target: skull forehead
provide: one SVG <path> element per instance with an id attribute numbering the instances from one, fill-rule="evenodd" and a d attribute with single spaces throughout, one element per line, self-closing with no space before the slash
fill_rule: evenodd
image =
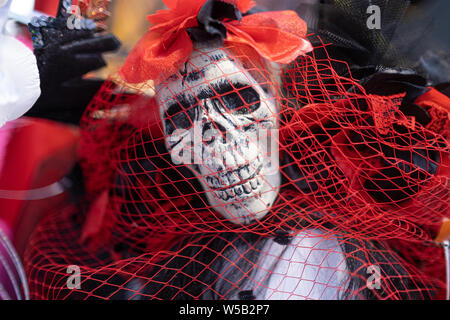
<path id="1" fill-rule="evenodd" d="M 247 84 L 257 84 L 253 78 L 230 53 L 229 51 L 223 48 L 217 48 L 213 49 L 207 49 L 195 50 L 189 59 L 177 74 L 171 77 L 164 83 L 160 84 L 157 88 L 157 97 L 161 106 L 173 100 L 177 95 L 182 94 L 189 96 L 198 96 L 202 91 L 207 90 L 214 84 L 219 84 L 227 80 L 232 83 Z"/>

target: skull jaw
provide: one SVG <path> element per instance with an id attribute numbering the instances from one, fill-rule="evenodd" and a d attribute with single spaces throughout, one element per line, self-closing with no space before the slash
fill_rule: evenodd
<path id="1" fill-rule="evenodd" d="M 226 219 L 230 222 L 237 225 L 248 225 L 254 223 L 255 221 L 262 220 L 269 212 L 278 194 L 278 190 L 272 190 L 263 194 L 243 200 L 235 200 L 228 203 L 224 203 L 217 199 L 212 192 L 207 192 L 207 198 L 212 207 Z"/>
<path id="2" fill-rule="evenodd" d="M 202 186 L 206 192 L 205 194 L 211 208 L 212 208 L 219 213 L 230 222 L 237 225 L 247 225 L 263 219 L 270 211 L 278 195 L 281 182 L 281 178 L 279 172 L 272 174 L 265 174 L 262 172 L 257 178 L 260 182 L 260 187 L 247 194 L 241 194 L 225 201 L 219 197 L 217 192 L 211 189 L 211 188 L 203 179 L 199 179 Z M 198 175 L 198 172 L 191 167 L 189 168 Z"/>

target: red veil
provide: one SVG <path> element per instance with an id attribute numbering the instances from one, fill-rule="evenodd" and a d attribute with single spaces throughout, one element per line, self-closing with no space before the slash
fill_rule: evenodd
<path id="1" fill-rule="evenodd" d="M 282 182 L 278 197 L 265 218 L 248 225 L 235 225 L 220 216 L 206 200 L 197 179 L 182 165 L 172 164 L 166 145 L 158 107 L 154 97 L 155 83 L 176 72 L 194 50 L 186 28 L 199 26 L 195 18 L 205 1 L 198 1 L 198 6 L 182 8 L 184 1 L 166 1 L 169 9 L 152 16 L 150 20 L 154 25 L 133 52 L 121 72 L 122 78 L 112 77 L 95 97 L 82 120 L 82 145 L 80 152 L 88 202 L 70 206 L 47 217 L 33 234 L 25 261 L 32 297 L 44 299 L 236 299 L 419 299 L 442 298 L 445 293 L 445 263 L 442 249 L 433 242 L 445 217 L 449 215 L 449 191 L 448 98 L 431 88 L 415 102 L 430 114 L 428 123 L 421 123 L 417 117 L 401 108 L 406 95 L 382 96 L 368 94 L 363 86 L 351 77 L 338 75 L 332 65 L 345 64 L 326 55 L 326 45 L 318 45 L 309 53 L 309 43 L 300 19 L 289 13 L 274 13 L 288 17 L 283 20 L 272 19 L 272 12 L 245 16 L 241 22 L 224 20 L 231 40 L 224 43 L 238 61 L 246 61 L 245 67 L 275 89 L 278 104 L 280 171 Z M 252 28 L 249 21 L 265 24 L 277 23 L 279 35 L 271 34 L 279 46 L 268 43 L 267 31 Z M 275 79 L 267 64 L 260 63 L 255 59 L 284 63 L 279 79 Z M 80 286 L 67 286 L 71 280 L 68 266 L 80 267 Z M 244 13 L 251 8 L 249 1 L 237 1 L 234 5 Z M 176 20 L 178 9 L 187 14 L 187 19 Z M 273 48 L 284 48 L 285 54 L 278 56 Z M 171 35 L 165 39 L 160 32 Z"/>

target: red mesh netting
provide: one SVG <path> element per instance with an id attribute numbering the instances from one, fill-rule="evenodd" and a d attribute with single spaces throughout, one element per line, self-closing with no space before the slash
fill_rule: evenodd
<path id="1" fill-rule="evenodd" d="M 152 81 L 132 87 L 112 77 L 95 97 L 83 119 L 81 154 L 89 207 L 74 206 L 48 216 L 33 234 L 25 259 L 32 297 L 42 299 L 317 299 L 416 299 L 441 298 L 445 288 L 445 265 L 442 249 L 429 244 L 435 237 L 444 217 L 449 217 L 449 154 L 447 129 L 439 123 L 448 123 L 447 105 L 429 114 L 436 115 L 425 127 L 399 110 L 404 94 L 388 97 L 368 95 L 355 80 L 337 75 L 332 66 L 340 61 L 315 56 L 326 51 L 321 45 L 309 56 L 303 56 L 281 70 L 263 61 L 247 50 L 234 47 L 218 49 L 197 48 L 190 59 L 178 74 L 155 86 Z M 75 288 L 67 288 L 69 265 L 80 266 L 81 283 Z"/>

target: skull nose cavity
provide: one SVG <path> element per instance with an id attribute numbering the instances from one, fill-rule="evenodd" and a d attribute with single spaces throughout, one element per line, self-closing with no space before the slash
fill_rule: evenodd
<path id="1" fill-rule="evenodd" d="M 214 171 L 231 170 L 248 165 L 254 165 L 259 162 L 259 149 L 257 144 L 249 141 L 239 141 L 235 139 L 229 139 L 228 143 L 211 143 L 203 150 L 204 152 L 203 156 L 204 164 L 215 169 Z M 220 170 L 216 169 L 220 166 Z"/>
<path id="2" fill-rule="evenodd" d="M 210 120 L 208 120 L 203 124 L 202 133 L 203 141 L 208 144 L 210 144 L 214 142 L 215 141 L 219 141 L 223 143 L 223 144 L 227 143 L 227 129 L 222 125 L 218 122 Z"/>
<path id="3" fill-rule="evenodd" d="M 230 152 L 229 151 L 224 153 L 222 158 L 223 160 L 224 166 L 227 168 L 235 168 L 237 165 L 234 155 Z"/>

